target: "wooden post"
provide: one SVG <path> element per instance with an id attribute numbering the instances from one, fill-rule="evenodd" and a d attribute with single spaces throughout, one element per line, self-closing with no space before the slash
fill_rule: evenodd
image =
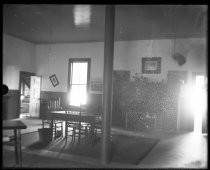
<path id="1" fill-rule="evenodd" d="M 180 132 L 180 120 L 181 108 L 181 104 L 182 98 L 179 94 L 178 101 L 178 106 L 177 119 L 177 128 L 176 126 L 178 132 L 179 130 Z"/>
<path id="2" fill-rule="evenodd" d="M 113 5 L 107 5 L 106 7 L 105 20 L 105 33 L 104 54 L 104 75 L 103 80 L 104 84 L 103 91 L 103 104 L 102 125 L 102 145 L 101 150 L 102 148 L 101 156 L 101 160 L 103 164 L 105 164 L 109 163 L 110 159 L 110 138 L 111 122 L 112 102 L 112 82 L 113 64 L 114 44 L 114 33 L 115 13 L 115 6 Z"/>

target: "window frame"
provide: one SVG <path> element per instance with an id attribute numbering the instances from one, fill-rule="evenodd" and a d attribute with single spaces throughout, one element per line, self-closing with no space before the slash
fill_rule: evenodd
<path id="1" fill-rule="evenodd" d="M 70 58 L 68 64 L 68 75 L 67 90 L 67 94 L 69 94 L 71 89 L 72 83 L 71 84 L 72 80 L 71 81 L 72 77 L 72 71 L 71 64 L 74 63 L 80 63 L 87 62 L 88 66 L 87 67 L 87 83 L 86 94 L 87 98 L 88 98 L 90 91 L 90 76 L 91 62 L 91 58 Z M 67 100 L 68 102 L 67 103 L 69 104 L 69 101 Z"/>

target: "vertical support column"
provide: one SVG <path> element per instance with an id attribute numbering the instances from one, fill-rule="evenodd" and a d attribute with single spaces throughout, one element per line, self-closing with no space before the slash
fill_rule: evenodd
<path id="1" fill-rule="evenodd" d="M 177 119 L 177 131 L 180 131 L 180 121 L 181 107 L 182 98 L 179 94 L 178 101 L 178 106 Z"/>
<path id="2" fill-rule="evenodd" d="M 111 5 L 107 5 L 106 7 L 105 20 L 105 33 L 104 54 L 104 75 L 103 80 L 104 84 L 103 91 L 103 105 L 102 126 L 102 145 L 101 160 L 103 164 L 107 164 L 110 160 L 110 150 L 111 152 L 110 145 L 110 139 L 111 121 L 112 101 L 112 82 L 113 64 L 114 44 L 114 33 L 115 13 L 115 6 Z"/>

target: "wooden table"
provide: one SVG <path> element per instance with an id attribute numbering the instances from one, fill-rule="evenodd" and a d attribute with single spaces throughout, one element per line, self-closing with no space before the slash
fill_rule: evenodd
<path id="1" fill-rule="evenodd" d="M 14 130 L 14 138 L 15 146 L 14 144 L 15 150 L 15 155 L 16 163 L 18 166 L 20 162 L 20 166 L 22 166 L 22 159 L 21 142 L 21 129 L 26 129 L 27 127 L 22 121 L 18 120 L 4 120 L 3 123 L 3 130 Z"/>
<path id="2" fill-rule="evenodd" d="M 85 112 L 81 112 L 81 115 L 77 114 L 66 114 L 66 112 L 64 111 L 51 111 L 47 113 L 46 113 L 44 117 L 44 118 L 48 118 L 46 119 L 51 120 L 51 126 L 49 127 L 53 128 L 53 120 L 57 120 L 70 121 L 77 121 L 81 123 L 81 122 L 85 122 L 90 124 L 91 126 L 91 132 L 93 132 L 93 128 L 95 123 L 98 121 L 100 121 L 101 117 L 100 115 L 93 114 Z M 79 132 L 78 143 L 79 145 L 80 143 L 80 134 Z M 64 129 L 66 129 L 65 127 Z"/>

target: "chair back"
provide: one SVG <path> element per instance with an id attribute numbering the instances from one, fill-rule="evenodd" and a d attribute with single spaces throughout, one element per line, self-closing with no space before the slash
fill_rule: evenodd
<path id="1" fill-rule="evenodd" d="M 50 111 L 55 110 L 61 110 L 60 99 L 60 97 L 56 98 L 50 98 L 48 101 L 48 110 L 52 110 Z"/>

